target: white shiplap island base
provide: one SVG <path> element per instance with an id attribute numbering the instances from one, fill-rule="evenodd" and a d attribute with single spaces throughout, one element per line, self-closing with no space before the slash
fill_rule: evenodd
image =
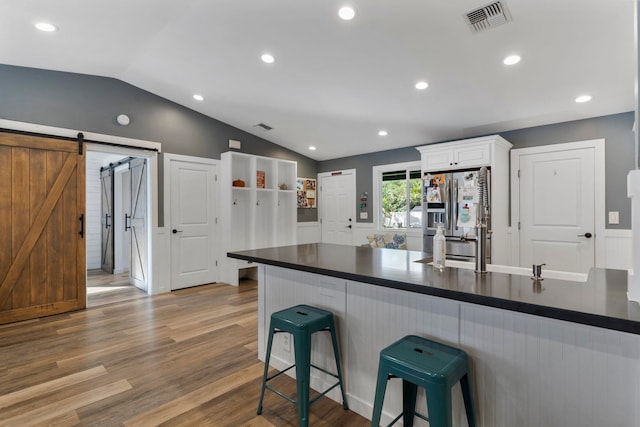
<path id="1" fill-rule="evenodd" d="M 264 360 L 269 319 L 272 312 L 302 303 L 313 305 L 332 311 L 336 315 L 349 409 L 371 419 L 380 350 L 405 335 L 414 334 L 430 338 L 463 349 L 469 353 L 472 363 L 474 399 L 477 405 L 478 426 L 487 427 L 555 426 L 612 426 L 627 427 L 640 425 L 640 334 L 621 331 L 505 309 L 380 285 L 373 277 L 370 285 L 362 276 L 357 281 L 331 274 L 316 274 L 291 267 L 272 265 L 265 257 L 259 267 L 259 358 Z M 312 362 L 329 370 L 335 370 L 328 334 L 314 334 Z M 392 380 L 388 385 L 382 420 L 386 424 L 402 410 L 401 380 Z M 279 334 L 274 338 L 271 365 L 281 370 L 293 362 L 292 345 Z M 467 426 L 460 388 L 459 384 L 453 388 L 454 426 Z M 312 388 L 323 391 L 331 381 L 324 373 L 312 370 Z M 323 250 L 317 245 L 312 252 L 307 246 L 298 258 L 300 266 L 314 264 L 303 255 Z M 493 273 L 480 285 L 490 287 L 506 275 Z M 425 396 L 422 390 L 419 395 L 418 410 L 426 414 Z M 250 258 L 260 263 L 260 251 L 265 255 L 269 249 L 254 251 Z M 328 396 L 340 403 L 339 391 L 333 390 Z M 549 280 L 545 287 L 559 286 L 566 282 Z M 413 282 L 419 281 L 415 274 L 411 265 L 407 270 Z M 386 268 L 406 268 L 394 262 Z M 429 425 L 417 418 L 415 426 Z M 363 252 L 358 248 L 358 256 L 362 262 Z M 422 265 L 418 269 L 426 271 L 431 267 Z M 467 272 L 465 278 L 474 277 Z"/>

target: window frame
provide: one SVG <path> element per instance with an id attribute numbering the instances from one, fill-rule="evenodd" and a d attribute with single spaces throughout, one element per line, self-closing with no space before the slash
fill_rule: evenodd
<path id="1" fill-rule="evenodd" d="M 384 173 L 403 170 L 406 172 L 418 171 L 422 177 L 421 160 L 389 164 L 375 166 L 372 168 L 373 188 L 374 193 L 373 204 L 374 226 L 380 231 L 402 230 L 408 235 L 422 235 L 422 227 L 418 228 L 405 227 L 403 228 L 384 228 L 384 220 L 382 212 L 382 178 Z M 407 212 L 409 212 L 409 193 L 410 189 L 407 185 Z"/>

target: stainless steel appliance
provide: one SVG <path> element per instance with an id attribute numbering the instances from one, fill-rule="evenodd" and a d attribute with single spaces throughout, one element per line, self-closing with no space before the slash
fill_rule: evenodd
<path id="1" fill-rule="evenodd" d="M 446 258 L 474 262 L 476 249 L 475 241 L 476 237 L 477 213 L 480 203 L 477 186 L 479 169 L 474 169 L 457 171 L 425 172 L 423 176 L 423 251 L 433 255 L 433 236 L 435 235 L 438 223 L 443 223 L 446 242 Z M 489 231 L 486 248 L 487 262 L 491 263 L 491 235 Z M 489 170 L 487 176 L 488 200 L 490 200 L 491 182 Z M 491 218 L 489 206 L 486 222 L 488 230 L 491 230 Z"/>

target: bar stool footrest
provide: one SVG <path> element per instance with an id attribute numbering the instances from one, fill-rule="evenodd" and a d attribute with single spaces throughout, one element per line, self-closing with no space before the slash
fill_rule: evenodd
<path id="1" fill-rule="evenodd" d="M 404 412 L 402 412 L 393 420 L 392 420 L 390 424 L 387 425 L 387 427 L 390 427 L 394 425 L 404 414 Z M 415 412 L 414 415 L 424 420 L 425 421 L 429 422 L 429 418 L 417 412 Z"/>
<path id="2" fill-rule="evenodd" d="M 265 389 L 269 390 L 292 403 L 297 404 L 297 399 L 294 399 L 278 390 L 268 385 L 267 382 L 281 375 L 294 368 L 296 366 L 295 364 L 267 378 L 264 385 Z M 311 364 L 310 366 L 339 380 L 327 389 L 309 401 L 309 405 L 310 405 L 319 399 L 324 396 L 333 389 L 340 385 L 340 383 L 338 375 L 328 371 L 315 365 Z"/>

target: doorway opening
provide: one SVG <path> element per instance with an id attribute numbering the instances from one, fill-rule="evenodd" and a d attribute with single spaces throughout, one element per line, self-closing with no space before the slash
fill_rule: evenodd
<path id="1" fill-rule="evenodd" d="M 89 305 L 102 304 L 106 301 L 121 301 L 147 294 L 149 270 L 148 244 L 150 199 L 147 195 L 147 160 L 143 157 L 138 157 L 128 152 L 88 150 L 86 166 L 87 264 L 87 292 Z"/>

